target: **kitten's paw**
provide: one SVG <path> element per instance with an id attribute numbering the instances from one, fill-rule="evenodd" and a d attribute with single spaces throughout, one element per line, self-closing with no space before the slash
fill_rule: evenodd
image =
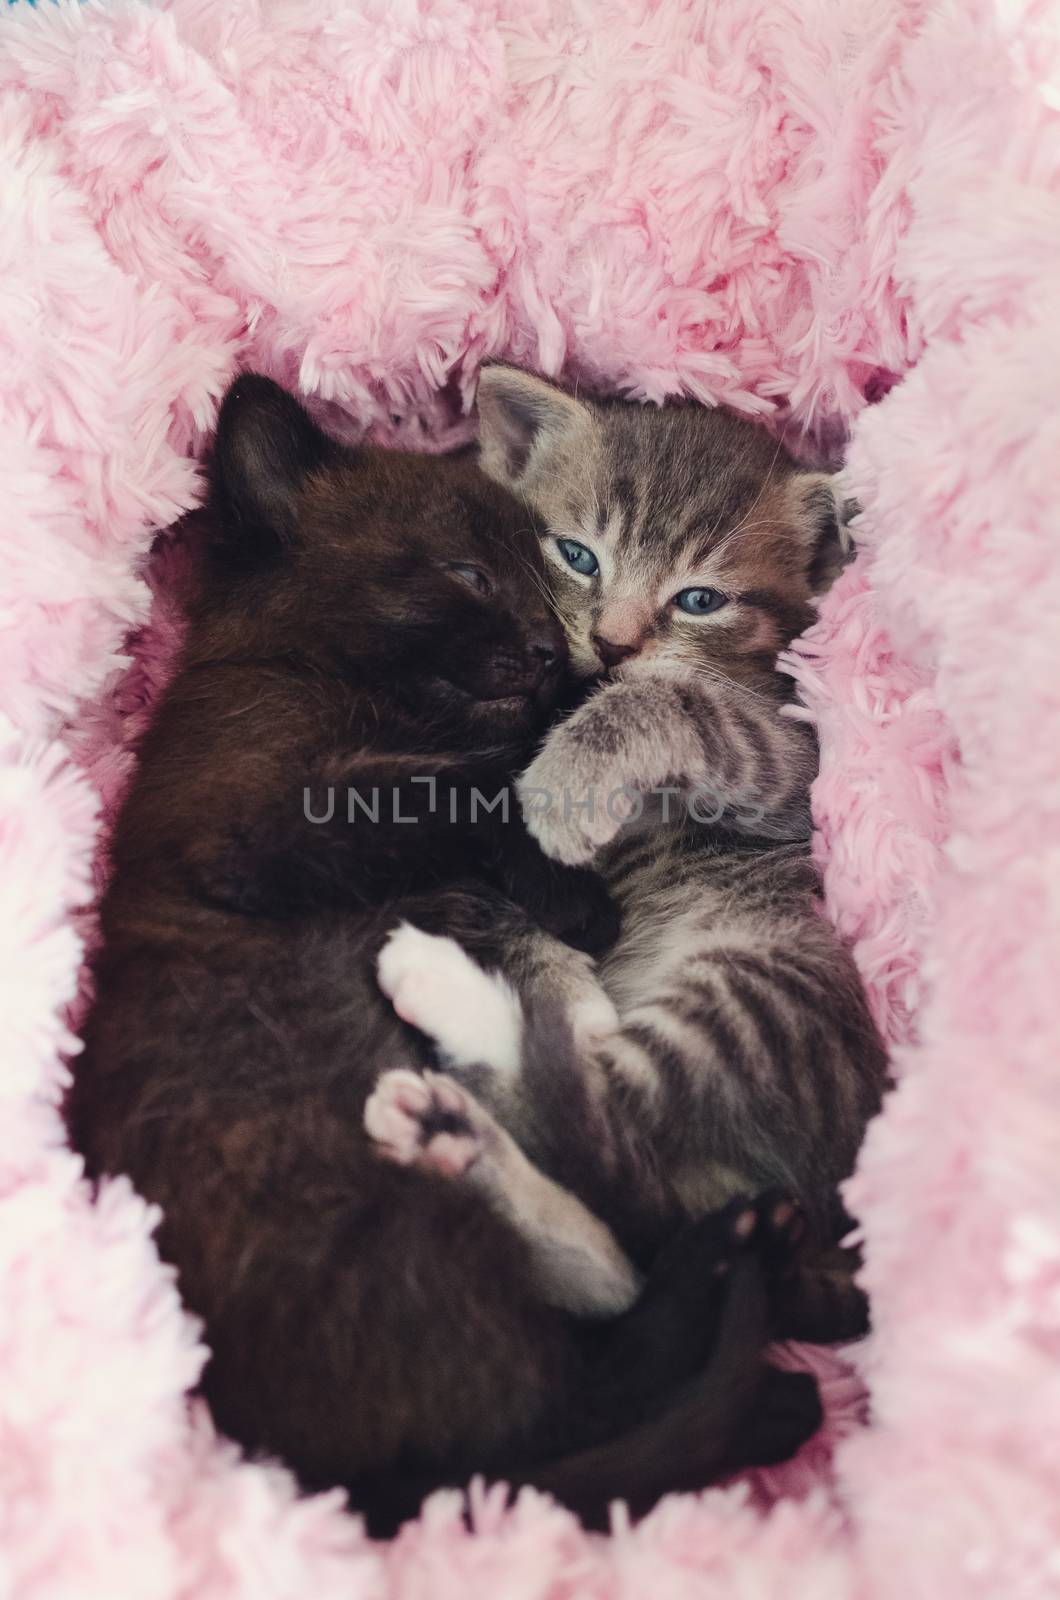
<path id="1" fill-rule="evenodd" d="M 633 796 L 609 780 L 607 773 L 597 771 L 589 753 L 562 737 L 562 731 L 554 734 L 517 783 L 527 829 L 546 855 L 569 866 L 586 865 L 611 841 L 634 810 Z"/>
<path id="2" fill-rule="evenodd" d="M 774 1303 L 775 1332 L 777 1337 L 822 1344 L 850 1341 L 864 1337 L 871 1328 L 871 1310 L 867 1295 L 857 1282 L 857 1273 L 861 1264 L 859 1251 L 848 1247 L 815 1248 L 812 1244 L 801 1251 L 792 1271 L 784 1277 Z"/>
<path id="3" fill-rule="evenodd" d="M 464 1175 L 483 1152 L 483 1140 L 477 1104 L 455 1081 L 437 1073 L 418 1074 L 406 1069 L 394 1069 L 381 1075 L 364 1108 L 364 1128 L 381 1156 L 403 1166 L 414 1166 L 453 1178 Z"/>
<path id="4" fill-rule="evenodd" d="M 761 1246 L 766 1264 L 776 1278 L 785 1279 L 794 1275 L 798 1268 L 801 1248 L 808 1234 L 807 1217 L 799 1202 L 783 1191 L 771 1190 L 759 1196 L 756 1203 L 761 1225 Z"/>
<path id="5" fill-rule="evenodd" d="M 484 1065 L 503 1072 L 516 1073 L 521 1057 L 523 1016 L 519 999 L 503 978 L 486 972 L 451 938 L 427 934 L 409 924 L 402 924 L 390 934 L 377 959 L 377 980 L 399 1016 L 433 1040 L 441 1054 L 455 1066 Z"/>
<path id="6" fill-rule="evenodd" d="M 755 1251 L 771 1283 L 777 1284 L 790 1278 L 797 1270 L 799 1249 L 806 1235 L 807 1225 L 805 1215 L 798 1203 L 781 1191 L 769 1191 L 752 1200 L 740 1198 L 731 1202 L 724 1212 L 732 1245 L 737 1249 L 751 1249 Z M 719 1270 L 726 1271 L 728 1262 L 721 1261 Z"/>
<path id="7" fill-rule="evenodd" d="M 775 1241 L 774 1221 L 755 1199 L 742 1196 L 685 1224 L 662 1247 L 651 1269 L 651 1283 L 685 1296 L 686 1304 L 703 1312 L 716 1310 L 719 1303 L 717 1291 L 740 1264 L 755 1263 L 756 1280 L 768 1295 L 773 1276 L 771 1262 Z"/>

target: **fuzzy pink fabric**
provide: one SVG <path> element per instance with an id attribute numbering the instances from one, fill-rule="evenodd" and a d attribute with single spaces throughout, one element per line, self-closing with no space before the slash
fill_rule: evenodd
<path id="1" fill-rule="evenodd" d="M 1026 1600 L 1060 1591 L 1060 416 L 1060 0 L 458 0 L 115 0 L 0 12 L 0 550 L 0 1594 L 7 1600 L 544 1599 L 782 1595 L 791 1600 L 972 1596 Z M 151 537 L 197 499 L 196 455 L 237 361 L 301 386 L 333 425 L 437 445 L 459 436 L 479 361 L 495 353 L 655 399 L 678 391 L 789 423 L 828 445 L 850 437 L 848 487 L 863 501 L 862 551 L 796 655 L 805 700 L 823 735 L 817 813 L 830 912 L 855 945 L 900 1080 L 850 1186 L 863 1226 L 878 1331 L 857 1357 L 871 1396 L 871 1424 L 858 1426 L 859 1385 L 829 1357 L 830 1433 L 784 1472 L 665 1504 L 639 1527 L 596 1540 L 533 1494 L 509 1512 L 483 1492 L 472 1537 L 443 1495 L 390 1548 L 371 1545 L 335 1496 L 300 1501 L 281 1469 L 242 1463 L 188 1397 L 204 1353 L 151 1242 L 155 1216 L 122 1181 L 92 1202 L 58 1115 L 101 842 L 180 626 L 171 593 L 180 550 L 164 544 L 143 580 Z"/>

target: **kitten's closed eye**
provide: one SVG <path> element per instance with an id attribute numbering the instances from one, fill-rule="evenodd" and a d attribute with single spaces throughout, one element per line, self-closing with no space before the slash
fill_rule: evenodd
<path id="1" fill-rule="evenodd" d="M 565 560 L 573 570 L 583 576 L 590 577 L 598 574 L 599 566 L 597 558 L 589 548 L 580 542 L 569 538 L 560 538 L 556 540 L 557 547 Z"/>
<path id="2" fill-rule="evenodd" d="M 494 591 L 494 584 L 489 575 L 481 568 L 472 564 L 451 563 L 447 565 L 446 570 L 453 576 L 459 579 L 484 597 L 490 597 Z"/>
<path id="3" fill-rule="evenodd" d="M 688 588 L 679 592 L 674 598 L 673 604 L 679 609 L 692 616 L 705 616 L 717 611 L 728 603 L 729 597 L 713 588 L 701 586 Z"/>

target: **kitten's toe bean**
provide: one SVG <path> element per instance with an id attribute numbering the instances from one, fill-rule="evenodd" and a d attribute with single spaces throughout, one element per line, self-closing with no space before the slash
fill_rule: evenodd
<path id="1" fill-rule="evenodd" d="M 433 1136 L 424 1147 L 419 1165 L 448 1177 L 459 1177 L 470 1167 L 479 1154 L 479 1143 L 473 1134 L 449 1134 L 441 1133 Z"/>
<path id="2" fill-rule="evenodd" d="M 363 1123 L 366 1133 L 384 1155 L 398 1163 L 406 1166 L 415 1160 L 419 1151 L 421 1123 L 431 1104 L 431 1092 L 423 1077 L 409 1069 L 394 1069 L 381 1076 L 365 1105 Z"/>
<path id="3" fill-rule="evenodd" d="M 423 1076 L 431 1097 L 430 1111 L 435 1115 L 445 1115 L 458 1117 L 468 1120 L 473 1120 L 473 1103 L 469 1094 L 453 1079 L 441 1073 L 426 1071 Z"/>
<path id="4" fill-rule="evenodd" d="M 760 1220 L 756 1207 L 749 1205 L 738 1207 L 733 1216 L 731 1224 L 732 1237 L 739 1243 L 746 1243 L 750 1241 L 758 1226 Z"/>
<path id="5" fill-rule="evenodd" d="M 757 1208 L 762 1224 L 762 1242 L 765 1259 L 775 1272 L 782 1276 L 787 1276 L 796 1271 L 798 1251 L 807 1234 L 808 1224 L 804 1211 L 797 1201 L 782 1191 L 770 1191 L 758 1198 Z"/>
<path id="6" fill-rule="evenodd" d="M 497 975 L 484 972 L 452 938 L 427 934 L 405 923 L 391 933 L 379 954 L 376 967 L 380 986 L 391 1001 L 398 1016 L 427 1035 L 454 1066 L 486 1065 L 501 1071 L 516 1072 L 521 1058 L 522 1014 L 519 1000 L 509 985 Z"/>
<path id="7" fill-rule="evenodd" d="M 798 1247 L 804 1238 L 807 1224 L 804 1213 L 796 1201 L 782 1191 L 770 1191 L 754 1199 L 738 1196 L 723 1211 L 730 1248 L 729 1255 L 720 1257 L 715 1270 L 720 1275 L 729 1269 L 731 1257 L 747 1249 L 755 1251 L 769 1275 L 775 1278 L 787 1277 L 796 1268 Z"/>
<path id="8" fill-rule="evenodd" d="M 722 1276 L 728 1272 L 733 1258 L 756 1242 L 761 1230 L 759 1210 L 754 1202 L 744 1197 L 740 1197 L 728 1204 L 722 1214 L 724 1229 L 724 1243 L 713 1269 L 715 1276 Z"/>
<path id="9" fill-rule="evenodd" d="M 421 1076 L 405 1069 L 395 1069 L 382 1075 L 365 1107 L 364 1126 L 382 1156 L 404 1166 L 416 1166 L 449 1177 L 461 1176 L 481 1154 L 483 1145 L 476 1105 L 455 1081 L 433 1072 Z"/>

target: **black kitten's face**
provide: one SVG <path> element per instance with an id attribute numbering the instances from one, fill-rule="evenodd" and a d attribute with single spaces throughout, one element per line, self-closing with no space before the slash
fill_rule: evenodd
<path id="1" fill-rule="evenodd" d="M 304 497 L 304 553 L 298 565 L 305 588 L 319 598 L 316 626 L 363 661 L 370 658 L 404 699 L 501 733 L 540 721 L 554 701 L 566 655 L 564 633 L 549 604 L 539 538 L 518 503 L 486 481 L 471 461 L 365 451 L 353 462 L 316 475 Z"/>
<path id="2" fill-rule="evenodd" d="M 327 655 L 358 677 L 373 679 L 425 715 L 435 714 L 450 729 L 466 728 L 479 741 L 503 740 L 538 726 L 553 703 L 566 659 L 565 637 L 548 599 L 539 535 L 524 508 L 465 457 L 433 458 L 379 449 L 346 450 L 326 438 L 289 396 L 264 379 L 242 378 L 228 394 L 219 424 L 214 495 L 243 551 L 252 550 L 255 560 L 237 566 L 240 585 L 230 599 L 251 601 L 246 620 L 259 632 L 272 633 L 271 648 Z"/>
<path id="3" fill-rule="evenodd" d="M 526 573 L 532 571 L 529 551 L 525 551 L 521 572 L 505 572 L 497 561 L 457 559 L 442 561 L 427 580 L 413 585 L 409 610 L 430 612 L 430 656 L 426 676 L 444 692 L 448 688 L 488 719 L 535 720 L 548 710 L 554 699 L 567 651 L 561 626 L 543 600 L 543 571 L 536 585 L 527 586 Z M 419 664 L 414 655 L 408 663 L 417 676 Z M 414 622 L 410 631 L 420 631 Z"/>

